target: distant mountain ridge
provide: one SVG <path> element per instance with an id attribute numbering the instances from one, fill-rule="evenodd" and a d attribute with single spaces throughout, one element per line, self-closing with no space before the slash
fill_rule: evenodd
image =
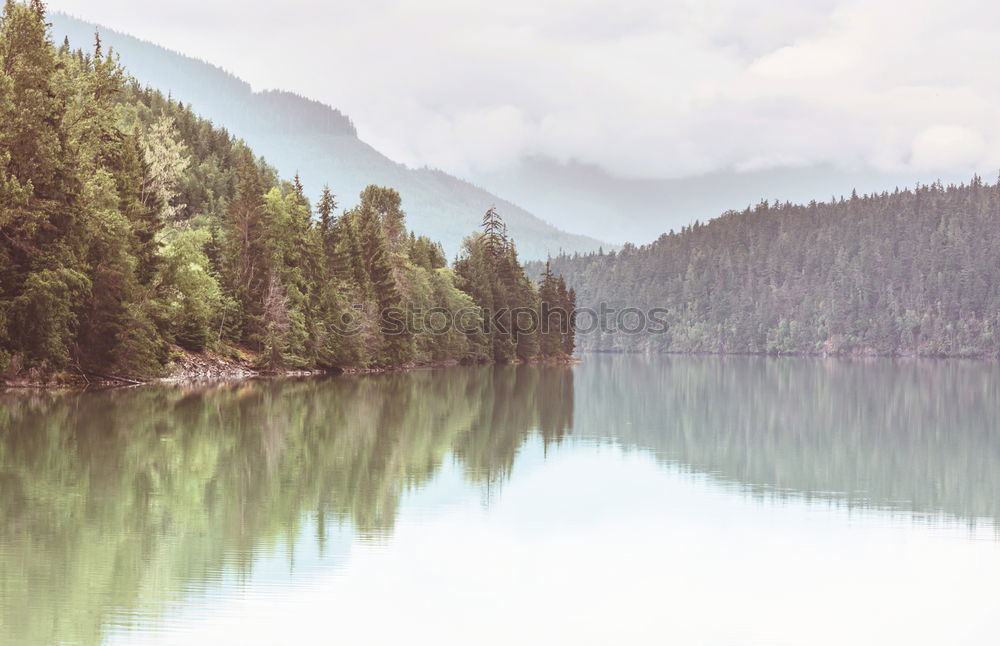
<path id="1" fill-rule="evenodd" d="M 290 92 L 275 90 L 254 92 L 250 84 L 216 66 L 118 32 L 60 13 L 51 13 L 50 18 L 56 42 L 68 37 L 72 47 L 90 48 L 96 29 L 104 43 L 119 53 L 129 72 L 143 83 L 172 95 L 174 99 L 193 105 L 198 113 L 243 139 L 286 177 L 299 173 L 310 197 L 317 198 L 324 184 L 329 184 L 342 207 L 354 206 L 363 187 L 372 184 L 391 186 L 401 193 L 410 228 L 441 242 L 450 257 L 458 252 L 463 238 L 478 227 L 483 213 L 494 204 L 508 223 L 510 234 L 517 242 L 520 255 L 528 260 L 554 255 L 615 247 L 596 239 L 562 231 L 522 208 L 464 180 L 431 168 L 411 169 L 388 158 L 358 138 L 352 119 L 335 108 Z"/>

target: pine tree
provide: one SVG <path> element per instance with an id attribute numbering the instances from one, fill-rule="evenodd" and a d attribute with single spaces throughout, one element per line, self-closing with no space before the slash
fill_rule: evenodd
<path id="1" fill-rule="evenodd" d="M 507 244 L 506 233 L 506 226 L 501 217 L 494 207 L 490 207 L 485 214 L 482 221 L 482 227 L 483 235 L 480 239 L 485 248 L 487 255 L 495 264 L 499 264 L 505 253 Z"/>
<path id="2" fill-rule="evenodd" d="M 0 326 L 5 355 L 24 354 L 29 363 L 41 363 L 59 367 L 69 364 L 82 301 L 89 291 L 90 282 L 72 245 L 77 212 L 66 189 L 79 187 L 67 164 L 66 145 L 67 134 L 63 127 L 67 99 L 59 92 L 57 55 L 47 35 L 43 4 L 36 1 L 27 6 L 7 0 L 0 23 L 0 126 L 0 188 L 0 311 L 4 312 Z"/>
<path id="3" fill-rule="evenodd" d="M 389 255 L 397 256 L 405 252 L 405 214 L 401 207 L 401 197 L 397 191 L 390 188 L 370 185 L 361 192 L 359 208 L 374 213 L 381 227 Z"/>
<path id="4" fill-rule="evenodd" d="M 571 288 L 567 291 L 565 303 L 566 309 L 569 315 L 564 335 L 563 349 L 564 354 L 571 355 L 575 352 L 576 344 L 575 338 L 576 332 L 576 321 L 575 321 L 577 301 L 576 293 L 575 289 Z M 560 284 L 565 288 L 565 280 L 560 275 Z"/>
<path id="5" fill-rule="evenodd" d="M 121 211 L 130 219 L 132 236 L 132 256 L 137 259 L 136 277 L 140 285 L 150 285 L 161 262 L 161 245 L 157 237 L 163 228 L 162 215 L 167 206 L 161 201 L 161 194 L 156 192 L 144 193 L 142 188 L 151 172 L 136 131 L 133 131 L 120 146 L 120 153 L 116 165 L 116 179 Z"/>
<path id="6" fill-rule="evenodd" d="M 250 154 L 245 154 L 237 171 L 236 193 L 228 208 L 223 221 L 224 237 L 224 275 L 227 288 L 240 306 L 240 315 L 245 323 L 241 332 L 242 341 L 252 342 L 261 332 L 265 282 L 270 272 L 269 262 L 264 235 L 264 221 L 263 184 L 256 165 Z"/>
<path id="7" fill-rule="evenodd" d="M 547 260 L 539 288 L 540 312 L 539 352 L 543 356 L 556 356 L 563 353 L 563 346 L 562 331 L 564 323 L 564 299 L 560 297 L 557 282 L 551 270 L 551 263 Z"/>
<path id="8" fill-rule="evenodd" d="M 358 207 L 349 213 L 355 227 L 360 255 L 360 259 L 381 323 L 387 323 L 385 317 L 393 315 L 402 308 L 402 296 L 398 290 L 388 244 L 383 226 L 385 216 L 375 209 L 378 192 L 369 187 L 362 195 L 362 202 Z M 381 360 L 387 363 L 402 363 L 409 360 L 412 351 L 410 334 L 405 330 L 386 335 L 384 339 L 384 351 Z"/>
<path id="9" fill-rule="evenodd" d="M 0 27 L 0 67 L 8 89 L 10 101 L 2 117 L 4 126 L 0 135 L 0 149 L 9 152 L 7 171 L 24 185 L 30 181 L 36 201 L 59 199 L 65 178 L 64 134 L 59 128 L 65 109 L 65 99 L 56 88 L 58 65 L 55 51 L 48 36 L 43 4 L 37 0 L 26 6 L 12 0 L 6 0 Z"/>
<path id="10" fill-rule="evenodd" d="M 334 229 L 336 225 L 336 218 L 334 214 L 338 206 L 335 197 L 331 192 L 328 186 L 324 186 L 317 208 L 319 216 L 319 230 L 324 252 L 324 262 L 331 267 L 335 264 L 334 255 L 336 251 L 336 238 L 334 234 Z"/>

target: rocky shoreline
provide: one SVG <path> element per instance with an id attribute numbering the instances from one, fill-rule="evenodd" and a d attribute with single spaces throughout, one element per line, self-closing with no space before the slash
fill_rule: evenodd
<path id="1" fill-rule="evenodd" d="M 195 382 L 221 382 L 265 378 L 315 376 L 330 375 L 367 375 L 423 369 L 458 366 L 464 363 L 457 360 L 409 363 L 396 366 L 365 367 L 361 366 L 308 370 L 297 369 L 287 370 L 265 370 L 255 367 L 256 355 L 244 350 L 230 349 L 229 357 L 210 351 L 197 353 L 175 348 L 171 352 L 173 360 L 167 365 L 167 375 L 145 379 L 90 373 L 79 370 L 45 374 L 30 370 L 14 376 L 0 376 L 0 388 L 11 389 L 71 389 L 133 387 L 152 384 L 183 384 Z M 571 365 L 580 362 L 576 357 L 553 357 L 541 359 L 532 359 L 526 363 L 545 363 Z"/>

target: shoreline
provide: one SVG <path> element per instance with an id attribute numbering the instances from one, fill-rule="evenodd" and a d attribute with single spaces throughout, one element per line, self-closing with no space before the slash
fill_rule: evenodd
<path id="1" fill-rule="evenodd" d="M 271 370 L 253 367 L 252 353 L 236 349 L 241 358 L 225 357 L 214 351 L 205 351 L 200 353 L 174 350 L 183 357 L 171 364 L 170 375 L 146 378 L 67 371 L 21 379 L 0 379 L 0 391 L 60 390 L 79 391 L 91 389 L 113 389 L 157 385 L 181 385 L 195 383 L 220 383 L 272 378 L 352 376 L 374 375 L 461 366 L 498 364 L 493 360 L 465 361 L 453 359 L 385 366 L 347 366 L 328 368 Z M 531 364 L 575 365 L 583 362 L 579 355 L 621 355 L 711 357 L 811 358 L 815 359 L 860 360 L 888 359 L 893 360 L 925 360 L 998 361 L 999 357 L 987 354 L 964 355 L 948 354 L 883 354 L 867 352 L 803 352 L 793 353 L 689 351 L 593 350 L 578 350 L 574 356 L 543 357 L 502 362 L 507 365 Z"/>
<path id="2" fill-rule="evenodd" d="M 174 353 L 182 356 L 171 363 L 166 376 L 139 379 L 125 376 L 68 371 L 19 379 L 0 379 L 0 391 L 21 390 L 25 391 L 52 390 L 82 391 L 92 389 L 107 389 L 128 388 L 155 385 L 182 385 L 196 383 L 221 383 L 273 378 L 376 375 L 425 369 L 445 368 L 466 365 L 482 365 L 497 364 L 494 360 L 466 361 L 452 359 L 384 366 L 353 366 L 307 369 L 272 370 L 255 368 L 248 352 L 237 351 L 241 358 L 225 357 L 214 351 L 193 352 L 174 349 Z M 581 361 L 571 355 L 504 362 L 509 365 L 524 364 L 542 364 L 573 365 Z"/>
<path id="3" fill-rule="evenodd" d="M 908 353 L 846 352 L 797 352 L 777 353 L 741 351 L 737 352 L 715 351 L 656 351 L 634 350 L 603 350 L 577 349 L 575 353 L 583 355 L 633 355 L 656 356 L 725 357 L 797 358 L 831 359 L 850 360 L 877 359 L 932 360 L 953 360 L 996 361 L 1000 360 L 1000 355 L 985 353 L 959 354 L 936 353 L 932 354 Z"/>

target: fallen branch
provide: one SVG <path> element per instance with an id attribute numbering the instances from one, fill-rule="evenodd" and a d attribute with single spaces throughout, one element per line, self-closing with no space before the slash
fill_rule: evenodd
<path id="1" fill-rule="evenodd" d="M 121 377 L 102 374 L 101 373 L 89 372 L 89 375 L 110 381 L 114 381 L 131 385 L 144 385 L 149 382 L 143 381 L 139 381 Z"/>

